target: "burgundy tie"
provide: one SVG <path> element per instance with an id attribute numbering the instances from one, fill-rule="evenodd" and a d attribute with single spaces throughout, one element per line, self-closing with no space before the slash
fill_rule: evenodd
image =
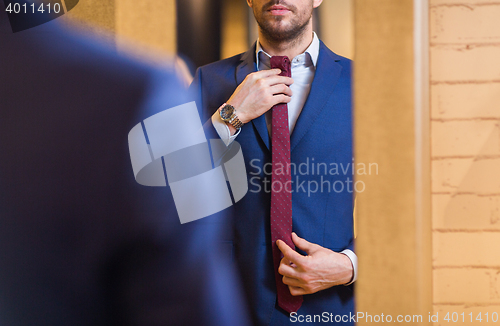
<path id="1" fill-rule="evenodd" d="M 276 244 L 277 239 L 282 240 L 293 249 L 296 249 L 291 239 L 292 227 L 292 203 L 290 165 L 291 161 L 290 156 L 290 137 L 288 119 L 288 109 L 286 103 L 276 104 L 272 109 L 272 173 L 271 196 L 271 231 L 275 277 L 276 281 L 278 301 L 278 305 L 286 311 L 290 313 L 295 312 L 299 309 L 303 301 L 302 296 L 292 296 L 287 285 L 282 282 L 282 276 L 278 272 L 278 267 L 283 256 Z M 278 68 L 282 70 L 280 76 L 284 76 L 291 77 L 291 67 L 289 58 L 285 56 L 273 56 L 271 59 L 271 69 Z"/>

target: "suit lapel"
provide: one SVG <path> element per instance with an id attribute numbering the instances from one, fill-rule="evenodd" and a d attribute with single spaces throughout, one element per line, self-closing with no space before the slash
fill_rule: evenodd
<path id="1" fill-rule="evenodd" d="M 236 75 L 237 85 L 240 85 L 248 74 L 252 73 L 257 71 L 256 64 L 255 56 L 256 46 L 255 42 L 254 44 L 247 52 L 242 55 L 241 60 L 242 62 L 237 66 L 236 71 Z M 261 115 L 261 116 L 253 120 L 252 121 L 253 126 L 257 129 L 258 133 L 268 149 L 270 149 L 270 137 L 267 128 L 265 117 L 265 115 Z"/>
<path id="2" fill-rule="evenodd" d="M 339 57 L 332 52 L 321 42 L 320 45 L 320 50 L 315 75 L 308 98 L 300 114 L 293 132 L 291 136 L 291 150 L 293 150 L 313 124 L 324 108 L 327 101 L 330 97 L 337 83 L 341 73 L 342 67 L 337 61 L 339 61 Z"/>

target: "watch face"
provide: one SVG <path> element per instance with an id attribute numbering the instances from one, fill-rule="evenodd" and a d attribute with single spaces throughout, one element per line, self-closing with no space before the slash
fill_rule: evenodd
<path id="1" fill-rule="evenodd" d="M 221 109 L 220 113 L 220 117 L 221 115 L 222 120 L 226 121 L 230 119 L 234 112 L 234 107 L 233 107 L 230 105 L 226 105 Z"/>

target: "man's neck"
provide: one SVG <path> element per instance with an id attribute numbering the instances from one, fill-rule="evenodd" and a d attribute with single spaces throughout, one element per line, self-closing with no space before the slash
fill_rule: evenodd
<path id="1" fill-rule="evenodd" d="M 312 28 L 307 28 L 303 33 L 293 40 L 287 41 L 275 42 L 271 40 L 263 33 L 259 29 L 259 41 L 262 48 L 265 52 L 272 56 L 287 56 L 290 60 L 303 53 L 309 47 L 313 40 L 313 33 Z"/>

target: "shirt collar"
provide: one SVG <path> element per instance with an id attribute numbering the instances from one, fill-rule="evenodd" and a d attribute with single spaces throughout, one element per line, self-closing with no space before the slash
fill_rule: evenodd
<path id="1" fill-rule="evenodd" d="M 320 44 L 319 40 L 315 32 L 313 32 L 313 39 L 311 43 L 308 48 L 303 53 L 308 54 L 315 68 L 316 66 L 319 54 Z M 257 39 L 256 48 L 256 59 L 257 69 L 259 69 L 260 60 L 259 56 L 261 52 L 267 57 L 271 59 L 271 55 L 270 55 L 262 49 L 259 39 Z"/>

